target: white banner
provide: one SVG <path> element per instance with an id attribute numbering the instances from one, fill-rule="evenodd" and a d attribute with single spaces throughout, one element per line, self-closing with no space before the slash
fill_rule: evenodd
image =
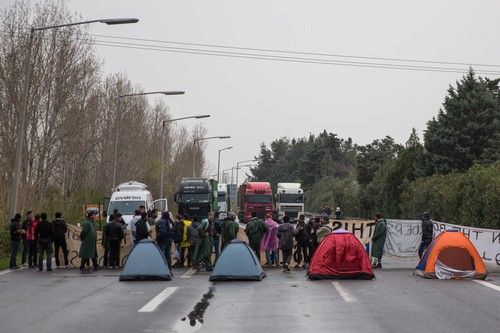
<path id="1" fill-rule="evenodd" d="M 384 253 L 395 257 L 412 259 L 419 258 L 417 253 L 421 238 L 421 221 L 417 220 L 398 220 L 388 219 L 387 224 L 388 228 L 386 241 L 384 249 Z M 474 245 L 487 266 L 491 268 L 500 269 L 500 230 L 484 229 L 469 227 L 434 221 L 434 238 L 443 231 L 454 228 L 460 229 L 471 241 Z"/>

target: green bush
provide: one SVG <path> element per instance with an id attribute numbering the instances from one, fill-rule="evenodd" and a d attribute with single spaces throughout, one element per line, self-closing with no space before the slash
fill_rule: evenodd
<path id="1" fill-rule="evenodd" d="M 464 173 L 454 173 L 446 175 L 436 175 L 417 179 L 411 183 L 402 195 L 401 206 L 402 215 L 406 218 L 419 218 L 424 210 L 430 211 L 434 219 L 462 225 L 486 228 L 500 229 L 500 162 L 487 166 L 476 165 Z"/>
<path id="2" fill-rule="evenodd" d="M 10 234 L 8 229 L 8 225 L 0 223 L 0 258 L 6 258 L 10 256 Z"/>

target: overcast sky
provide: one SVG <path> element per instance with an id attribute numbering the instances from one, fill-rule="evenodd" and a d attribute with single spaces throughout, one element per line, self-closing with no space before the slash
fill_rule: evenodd
<path id="1" fill-rule="evenodd" d="M 186 90 L 186 95 L 167 98 L 173 117 L 209 113 L 213 116 L 205 122 L 209 135 L 232 135 L 232 140 L 210 140 L 207 152 L 211 171 L 217 171 L 217 150 L 231 144 L 235 149 L 222 152 L 221 169 L 231 168 L 238 161 L 250 159 L 258 154 L 260 142 L 269 143 L 280 136 L 303 137 L 326 129 L 344 138 L 351 137 L 355 143 L 365 144 L 389 134 L 402 144 L 415 126 L 421 134 L 427 121 L 437 114 L 449 85 L 459 79 L 463 74 L 411 71 L 267 61 L 116 48 L 97 45 L 98 55 L 105 61 L 105 72 L 124 72 L 146 90 Z M 500 1 L 494 1 L 342 1 L 278 1 L 260 0 L 246 1 L 84 0 L 69 1 L 69 7 L 86 18 L 121 17 L 139 17 L 139 24 L 120 26 L 93 25 L 90 33 L 194 43 L 217 44 L 256 48 L 382 57 L 475 63 L 500 64 L 498 36 L 500 29 Z M 12 1 L 0 0 L 4 6 Z"/>

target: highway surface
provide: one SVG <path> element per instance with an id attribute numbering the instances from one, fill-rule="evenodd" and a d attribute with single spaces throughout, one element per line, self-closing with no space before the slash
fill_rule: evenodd
<path id="1" fill-rule="evenodd" d="M 25 269 L 13 272 L 0 271 L 0 332 L 205 332 L 421 332 L 500 332 L 500 274 L 494 273 L 487 282 L 427 280 L 413 275 L 411 269 L 394 267 L 376 271 L 376 280 L 370 281 L 336 280 L 307 281 L 304 269 L 296 269 L 286 273 L 276 268 L 266 270 L 268 275 L 262 282 L 209 282 L 207 272 L 175 268 L 173 280 L 164 282 L 118 282 L 119 270 L 101 270 L 93 274 L 81 275 L 77 269 L 57 269 L 49 273 Z"/>

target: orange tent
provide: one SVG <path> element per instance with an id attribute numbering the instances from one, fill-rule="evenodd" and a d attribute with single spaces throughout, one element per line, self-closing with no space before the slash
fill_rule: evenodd
<path id="1" fill-rule="evenodd" d="M 416 269 L 415 273 L 421 276 L 429 278 L 450 279 L 461 279 L 465 278 L 484 279 L 487 274 L 485 265 L 481 257 L 472 242 L 462 233 L 458 230 L 449 230 L 441 233 L 430 244 Z"/>

